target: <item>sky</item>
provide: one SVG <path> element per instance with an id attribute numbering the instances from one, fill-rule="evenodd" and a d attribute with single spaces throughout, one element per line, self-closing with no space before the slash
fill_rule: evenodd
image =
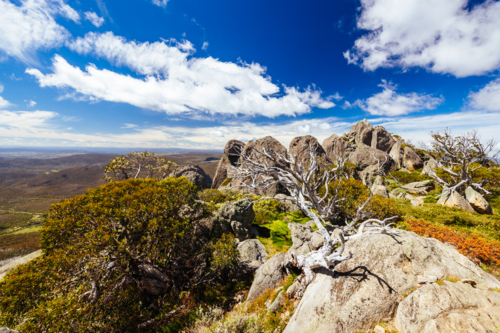
<path id="1" fill-rule="evenodd" d="M 230 138 L 246 141 L 271 135 L 287 146 L 295 136 L 314 135 L 321 142 L 330 135 L 348 132 L 351 125 L 363 118 L 413 142 L 429 141 L 429 133 L 450 127 L 457 135 L 476 128 L 485 140 L 500 137 L 500 1 L 430 0 L 360 0 L 310 1 L 158 0 L 0 0 L 0 147 L 111 147 L 221 149 Z"/>

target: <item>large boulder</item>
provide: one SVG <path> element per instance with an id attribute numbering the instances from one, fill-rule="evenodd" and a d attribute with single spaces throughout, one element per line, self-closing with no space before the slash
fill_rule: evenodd
<path id="1" fill-rule="evenodd" d="M 412 194 L 425 195 L 429 192 L 435 189 L 435 186 L 432 180 L 425 180 L 425 181 L 409 183 L 401 187 L 403 189 L 407 192 Z"/>
<path id="2" fill-rule="evenodd" d="M 239 160 L 240 153 L 245 145 L 246 144 L 242 142 L 237 140 L 229 140 L 226 144 L 224 150 L 224 154 L 219 163 L 217 168 L 216 173 L 212 182 L 212 189 L 217 189 L 220 187 L 227 177 L 227 171 L 230 166 L 237 166 L 238 158 Z"/>
<path id="3" fill-rule="evenodd" d="M 389 153 L 390 156 L 395 162 L 397 169 L 399 169 L 403 167 L 404 153 L 404 148 L 403 150 L 402 145 L 401 141 L 397 141 L 392 147 Z"/>
<path id="4" fill-rule="evenodd" d="M 438 204 L 450 207 L 456 207 L 470 212 L 474 212 L 475 210 L 474 209 L 469 202 L 456 191 L 450 194 L 449 191 L 441 196 L 437 203 Z M 443 191 L 445 191 L 444 188 Z"/>
<path id="5" fill-rule="evenodd" d="M 392 136 L 384 127 L 380 126 L 376 126 L 372 132 L 372 136 L 371 147 L 377 149 L 381 150 L 387 153 L 389 153 L 396 142 L 396 141 Z"/>
<path id="6" fill-rule="evenodd" d="M 357 176 L 366 185 L 371 183 L 372 179 L 378 175 L 378 166 L 381 165 L 381 171 L 386 174 L 392 171 L 396 170 L 396 165 L 393 159 L 385 152 L 369 147 L 365 145 L 361 145 L 352 153 L 349 161 L 356 166 Z"/>
<path id="7" fill-rule="evenodd" d="M 178 170 L 174 172 L 173 177 L 185 177 L 192 182 L 197 186 L 198 190 L 202 190 L 208 188 L 207 177 L 208 177 L 202 169 L 197 166 L 182 166 Z"/>
<path id="8" fill-rule="evenodd" d="M 223 230 L 232 230 L 237 238 L 242 241 L 251 237 L 251 225 L 255 217 L 255 213 L 253 209 L 253 204 L 251 200 L 247 199 L 243 199 L 234 203 L 230 202 L 226 202 L 219 210 L 214 218 Z"/>
<path id="9" fill-rule="evenodd" d="M 447 246 L 435 239 L 421 237 L 412 232 L 403 231 L 396 235 L 379 234 L 362 236 L 346 243 L 345 253 L 353 252 L 353 257 L 336 265 L 334 272 L 322 268 L 316 270 L 316 277 L 307 288 L 298 306 L 284 331 L 285 333 L 322 332 L 334 333 L 362 331 L 369 331 L 378 323 L 391 321 L 398 311 L 398 305 L 403 297 L 421 284 L 430 283 L 446 276 L 453 276 L 459 279 L 468 279 L 476 283 L 478 288 L 500 288 L 500 281 L 481 269 L 451 246 Z"/>
<path id="10" fill-rule="evenodd" d="M 387 188 L 384 184 L 384 181 L 382 177 L 381 176 L 377 176 L 375 180 L 373 186 L 372 184 L 371 190 L 374 195 L 377 195 L 385 198 L 389 198 L 389 192 Z"/>
<path id="11" fill-rule="evenodd" d="M 336 162 L 340 158 L 347 159 L 352 152 L 356 149 L 355 145 L 338 136 L 334 134 L 323 141 L 322 146 L 326 153 L 328 157 L 332 162 Z"/>
<path id="12" fill-rule="evenodd" d="M 289 152 L 292 156 L 296 156 L 296 160 L 304 165 L 309 164 L 308 162 L 310 158 L 310 150 L 312 149 L 315 153 L 318 158 L 323 165 L 330 164 L 329 160 L 325 151 L 314 136 L 307 135 L 303 136 L 295 137 L 290 143 L 289 148 Z"/>
<path id="13" fill-rule="evenodd" d="M 482 195 L 469 186 L 466 190 L 465 193 L 465 197 L 472 207 L 478 212 L 482 214 L 493 214 L 492 208 L 491 208 L 490 204 L 486 201 Z"/>
<path id="14" fill-rule="evenodd" d="M 278 287 L 281 282 L 286 276 L 286 271 L 284 267 L 286 258 L 286 253 L 278 253 L 267 261 L 256 271 L 254 280 L 248 294 L 247 302 L 251 302 L 254 300 L 266 290 L 272 288 Z"/>
<path id="15" fill-rule="evenodd" d="M 318 231 L 314 232 L 311 227 L 302 224 L 296 223 L 289 223 L 288 226 L 291 232 L 291 236 L 293 245 L 288 252 L 293 253 L 296 255 L 305 254 L 318 249 L 323 245 L 323 237 Z"/>
<path id="16" fill-rule="evenodd" d="M 263 244 L 259 240 L 255 239 L 249 239 L 238 243 L 237 250 L 239 255 L 238 257 L 239 261 L 252 261 L 257 260 L 263 262 L 265 262 L 267 258 L 266 250 Z"/>
<path id="17" fill-rule="evenodd" d="M 270 151 L 274 151 L 283 155 L 286 156 L 287 150 L 278 140 L 270 136 L 267 136 L 256 141 L 250 140 L 243 149 L 243 153 L 254 160 L 261 162 L 266 161 L 269 166 L 275 166 L 275 163 L 258 153 L 257 150 L 263 152 L 264 150 L 268 152 Z M 256 189 L 250 190 L 244 187 L 240 187 L 243 183 L 250 184 L 252 180 L 241 178 L 233 178 L 231 182 L 227 185 L 238 190 L 246 191 L 258 195 L 269 196 L 273 196 L 279 193 L 287 194 L 287 191 L 279 184 L 275 184 L 264 189 Z M 238 161 L 239 164 L 244 163 L 243 158 L 241 156 Z M 232 174 L 227 176 L 232 178 Z"/>
<path id="18" fill-rule="evenodd" d="M 492 291 L 476 289 L 471 284 L 462 282 L 452 282 L 444 280 L 442 285 L 434 283 L 426 285 L 412 293 L 399 304 L 395 321 L 395 325 L 400 333 L 414 333 L 423 332 L 436 333 L 459 332 L 495 332 L 499 330 L 500 324 L 500 293 Z"/>
<path id="19" fill-rule="evenodd" d="M 354 135 L 355 139 L 355 143 L 358 145 L 362 145 L 363 144 L 370 146 L 372 145 L 372 136 L 374 129 L 372 125 L 365 119 L 360 121 L 359 121 L 354 125 L 351 126 L 350 132 Z"/>
<path id="20" fill-rule="evenodd" d="M 423 162 L 416 152 L 412 149 L 409 147 L 405 147 L 404 149 L 403 166 L 410 171 L 414 171 L 423 167 Z"/>

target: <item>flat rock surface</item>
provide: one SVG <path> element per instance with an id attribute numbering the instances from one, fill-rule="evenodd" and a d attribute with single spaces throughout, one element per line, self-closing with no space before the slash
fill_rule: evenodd
<path id="1" fill-rule="evenodd" d="M 34 259 L 38 257 L 42 254 L 41 250 L 38 250 L 23 257 L 12 261 L 2 266 L 0 266 L 0 282 L 8 272 L 14 268 L 20 265 L 25 264 Z"/>
<path id="2" fill-rule="evenodd" d="M 286 275 L 285 271 L 283 267 L 286 254 L 284 253 L 278 253 L 267 261 L 256 271 L 254 280 L 251 287 L 247 298 L 247 302 L 250 302 L 254 300 L 261 294 L 266 290 L 271 288 L 275 288 L 279 285 Z"/>
<path id="3" fill-rule="evenodd" d="M 368 331 L 380 322 L 387 322 L 393 318 L 403 294 L 418 286 L 418 280 L 425 278 L 452 276 L 462 279 L 470 279 L 476 282 L 479 288 L 500 288 L 500 282 L 478 267 L 474 263 L 451 247 L 445 245 L 434 239 L 421 237 L 411 232 L 403 231 L 397 235 L 369 235 L 350 241 L 346 245 L 346 253 L 353 251 L 353 258 L 337 265 L 334 271 L 318 268 L 316 277 L 307 288 L 301 301 L 284 331 L 286 333 L 327 332 L 331 333 L 342 332 Z"/>

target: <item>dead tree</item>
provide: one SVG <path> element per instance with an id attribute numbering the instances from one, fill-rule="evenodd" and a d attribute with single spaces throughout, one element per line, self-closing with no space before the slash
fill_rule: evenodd
<path id="1" fill-rule="evenodd" d="M 484 188 L 488 179 L 484 179 L 480 182 L 473 181 L 475 171 L 483 167 L 488 167 L 499 156 L 500 152 L 489 156 L 495 147 L 496 143 L 494 140 L 490 140 L 485 143 L 481 143 L 480 136 L 476 130 L 467 133 L 463 135 L 453 136 L 450 129 L 446 128 L 445 130 L 431 133 L 433 140 L 431 143 L 431 149 L 424 144 L 420 144 L 427 154 L 434 159 L 438 168 L 444 171 L 447 181 L 438 176 L 436 172 L 433 168 L 429 168 L 429 174 L 434 180 L 445 188 L 442 195 L 459 191 L 462 195 L 468 185 L 487 194 L 492 194 Z"/>
<path id="2" fill-rule="evenodd" d="M 344 178 L 343 175 L 344 165 L 347 159 L 337 158 L 337 164 L 329 167 L 319 161 L 315 147 L 309 147 L 309 158 L 300 161 L 296 155 L 288 153 L 285 155 L 272 151 L 253 149 L 251 156 L 242 151 L 239 168 L 233 167 L 229 170 L 232 178 L 243 178 L 247 182 L 237 186 L 250 190 L 264 189 L 275 184 L 280 184 L 290 192 L 291 199 L 283 198 L 278 200 L 290 200 L 299 207 L 306 216 L 312 219 L 323 237 L 323 246 L 318 250 L 297 256 L 293 255 L 290 261 L 292 265 L 302 270 L 300 295 L 303 290 L 314 278 L 314 269 L 321 267 L 330 269 L 340 262 L 351 258 L 353 253 L 344 254 L 346 242 L 368 234 L 389 233 L 398 233 L 392 227 L 397 216 L 381 220 L 372 218 L 366 219 L 372 214 L 366 211 L 367 207 L 373 196 L 372 192 L 366 201 L 358 210 L 353 220 L 342 225 L 334 225 L 339 222 L 338 203 L 345 199 L 338 197 L 338 187 Z M 334 240 L 324 225 L 340 229 L 338 237 Z M 258 200 L 279 198 L 266 197 Z M 320 190 L 325 190 L 324 194 L 320 195 Z M 335 193 L 331 193 L 331 184 Z"/>

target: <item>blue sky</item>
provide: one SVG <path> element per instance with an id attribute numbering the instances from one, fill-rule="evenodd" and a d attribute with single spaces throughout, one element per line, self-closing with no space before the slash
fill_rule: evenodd
<path id="1" fill-rule="evenodd" d="M 429 132 L 449 127 L 458 133 L 477 128 L 485 139 L 500 138 L 500 19 L 500 1 L 428 0 L 404 0 L 270 1 L 255 0 L 250 3 L 225 0 L 128 0 L 124 1 L 98 0 L 79 1 L 49 0 L 0 0 L 0 146 L 71 146 L 211 149 L 222 148 L 227 140 L 236 138 L 245 141 L 271 135 L 287 145 L 294 136 L 312 134 L 321 141 L 332 134 L 347 132 L 352 124 L 363 118 L 414 141 L 427 141 Z"/>

